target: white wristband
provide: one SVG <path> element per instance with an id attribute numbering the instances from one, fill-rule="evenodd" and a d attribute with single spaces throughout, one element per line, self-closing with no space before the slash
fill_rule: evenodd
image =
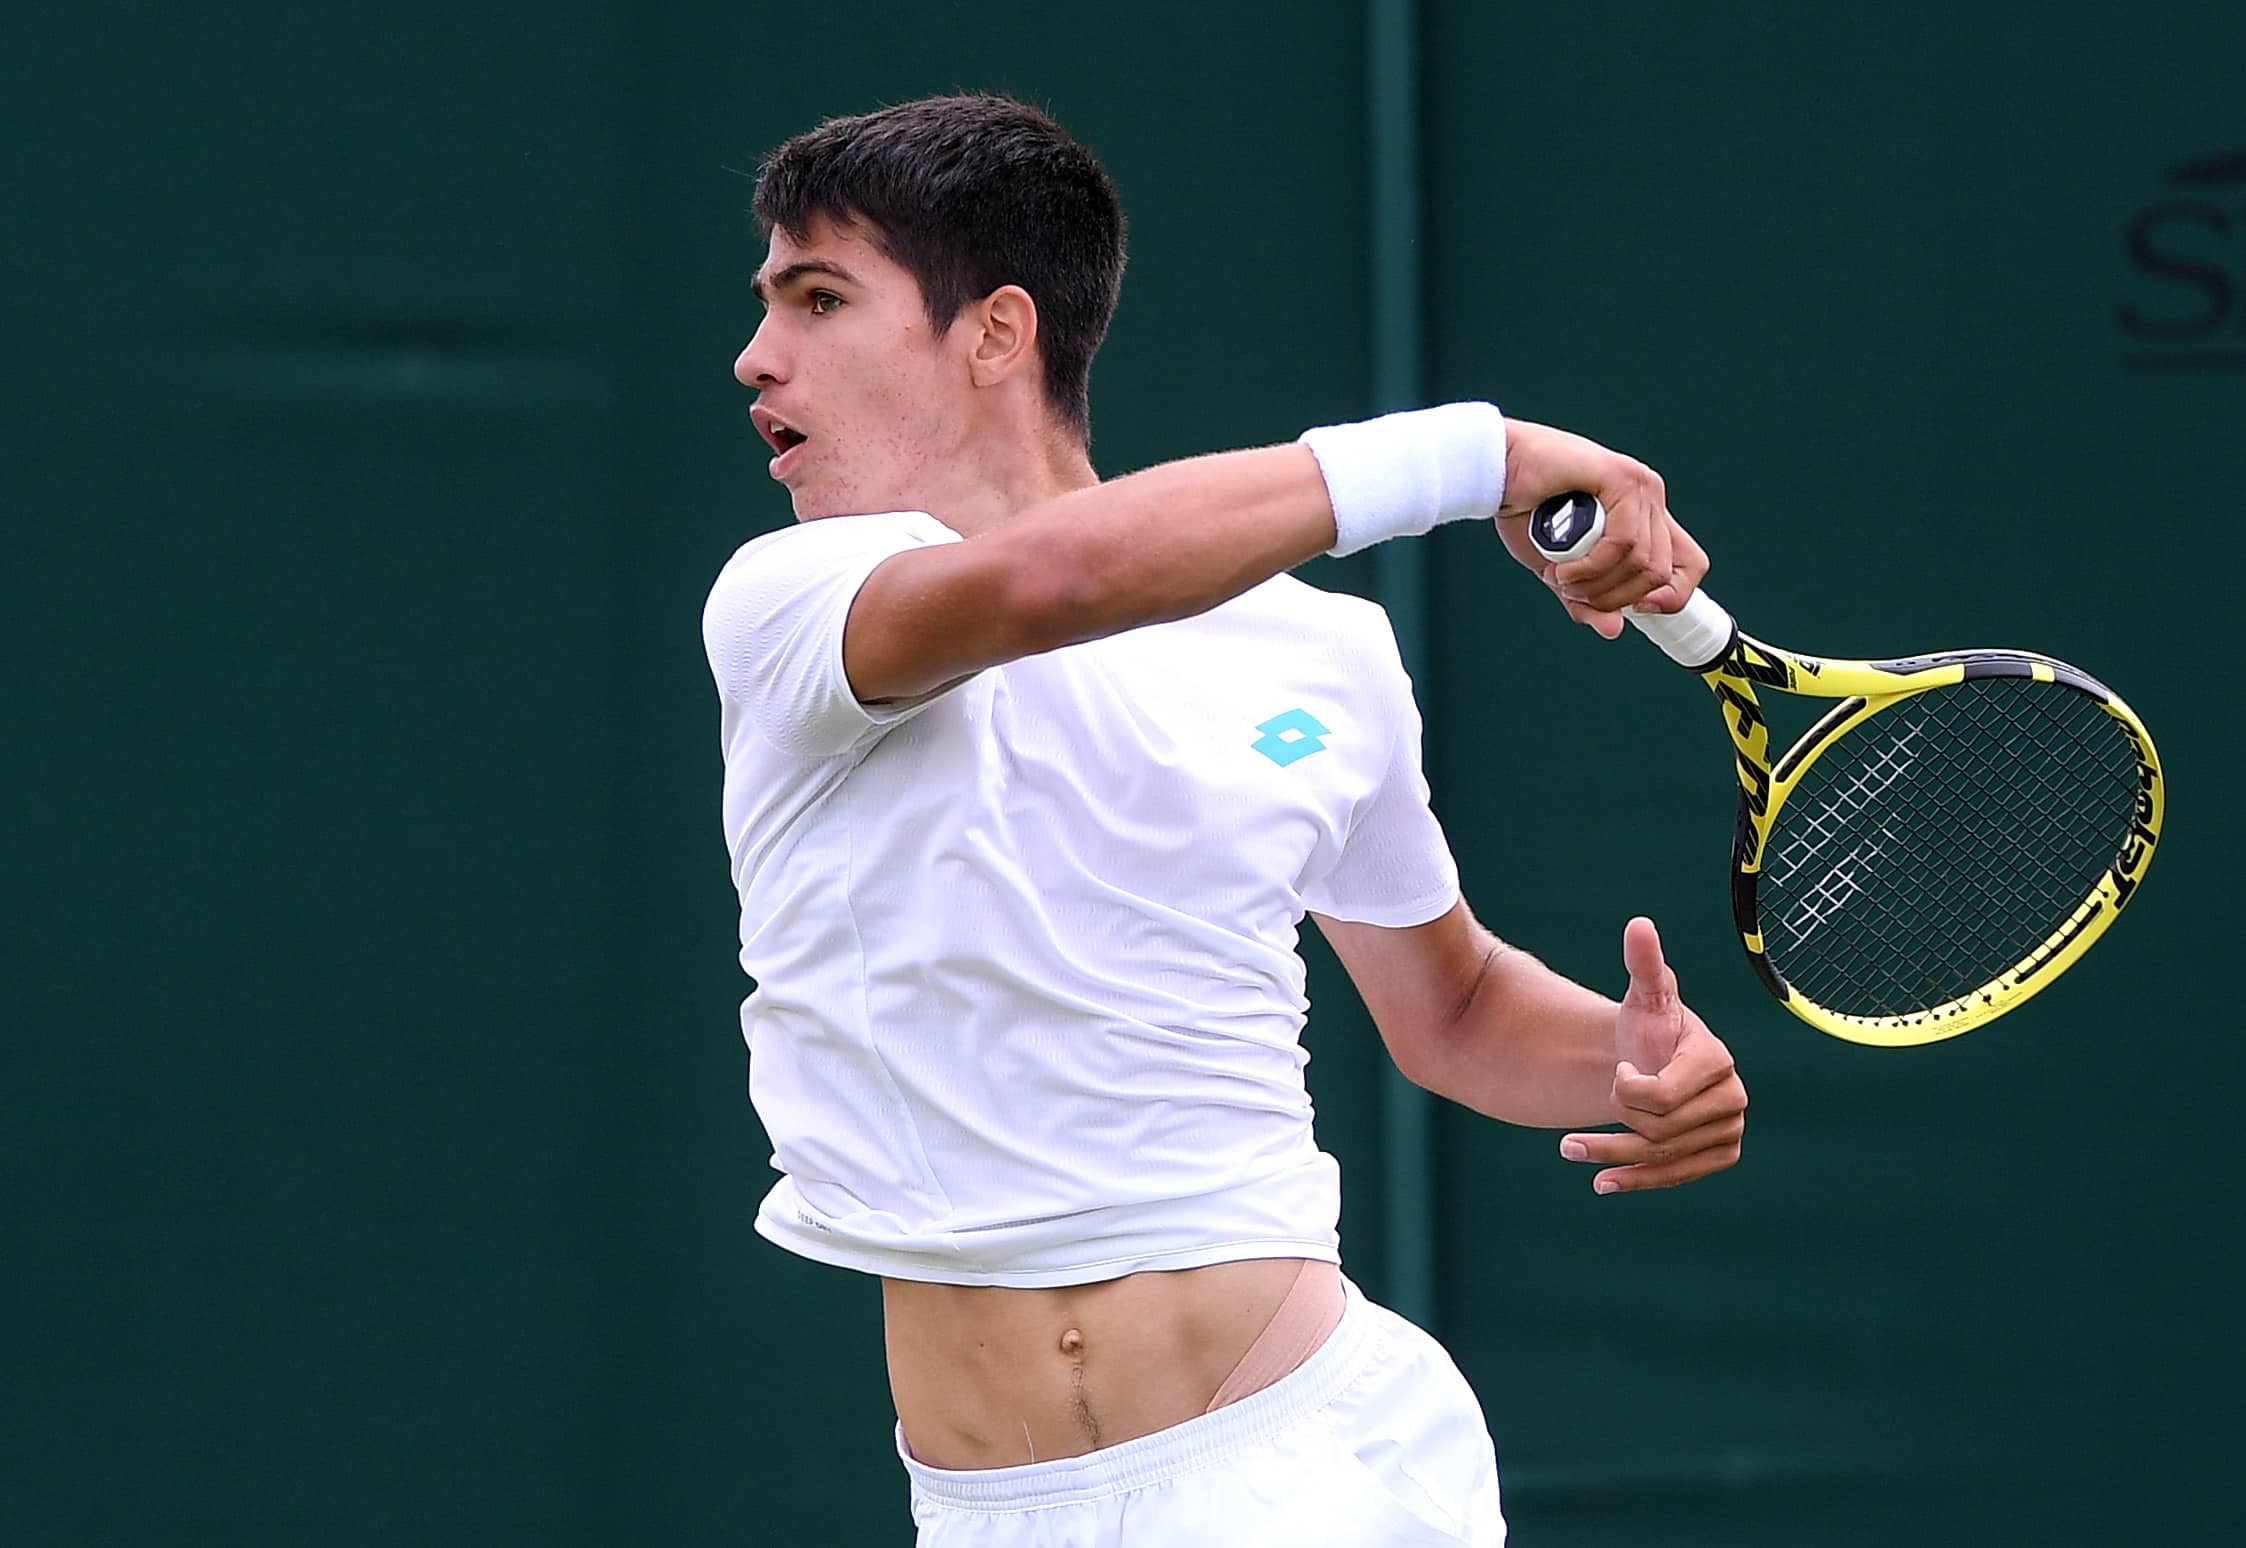
<path id="1" fill-rule="evenodd" d="M 1503 498 L 1506 464 L 1505 418 L 1496 406 L 1479 402 L 1459 402 L 1358 422 L 1314 428 L 1299 436 L 1319 462 L 1336 522 L 1337 540 L 1329 552 L 1339 557 L 1392 537 L 1422 534 L 1447 521 L 1494 518 Z"/>

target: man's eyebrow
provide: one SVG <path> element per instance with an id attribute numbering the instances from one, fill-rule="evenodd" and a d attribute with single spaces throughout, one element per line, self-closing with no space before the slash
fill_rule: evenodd
<path id="1" fill-rule="evenodd" d="M 805 276 L 816 274 L 832 276 L 848 283 L 857 284 L 855 276 L 839 265 L 820 259 L 806 259 L 787 265 L 776 271 L 768 278 L 762 274 L 752 277 L 750 289 L 759 302 L 767 302 L 771 291 L 787 289 Z"/>

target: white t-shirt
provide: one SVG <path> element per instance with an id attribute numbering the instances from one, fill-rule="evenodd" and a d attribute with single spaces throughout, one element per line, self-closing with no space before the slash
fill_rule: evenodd
<path id="1" fill-rule="evenodd" d="M 737 552 L 712 588 L 704 639 L 721 700 L 725 831 L 742 906 L 741 962 L 757 986 L 741 1008 L 753 1098 L 783 1175 L 758 1212 L 759 1231 L 804 1256 L 888 1276 L 960 1284 L 1057 1285 L 1251 1257 L 1338 1258 L 1339 1168 L 1314 1143 L 1300 1035 L 1308 1005 L 1296 933 L 1305 910 L 1389 927 L 1426 923 L 1457 901 L 1457 873 L 1419 772 L 1420 720 L 1383 611 L 1282 576 L 1204 614 L 1004 664 L 908 708 L 859 705 L 841 664 L 844 618 L 867 574 L 892 554 L 960 537 L 925 513 L 827 518 L 756 539 Z"/>

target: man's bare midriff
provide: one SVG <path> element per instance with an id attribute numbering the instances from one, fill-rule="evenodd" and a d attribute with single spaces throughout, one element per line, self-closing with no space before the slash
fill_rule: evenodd
<path id="1" fill-rule="evenodd" d="M 883 1280 L 888 1363 L 893 1395 L 907 1443 L 916 1459 L 940 1469 L 984 1469 L 1075 1456 L 1163 1430 L 1201 1414 L 1276 1313 L 1301 1270 L 1300 1259 L 1245 1260 L 1179 1271 L 1145 1272 L 1099 1283 L 1048 1289 L 955 1286 L 898 1280 Z"/>

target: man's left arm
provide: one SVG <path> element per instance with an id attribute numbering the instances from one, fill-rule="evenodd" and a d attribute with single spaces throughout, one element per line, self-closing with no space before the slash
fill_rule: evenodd
<path id="1" fill-rule="evenodd" d="M 1623 952 L 1631 983 L 1620 1005 L 1565 978 L 1482 928 L 1463 901 L 1427 925 L 1391 928 L 1314 916 L 1359 990 L 1397 1066 L 1414 1083 L 1486 1115 L 1520 1125 L 1570 1129 L 1560 1142 L 1563 1157 L 1600 1165 L 1593 1184 L 1601 1193 L 1671 1187 L 1728 1168 L 1739 1160 L 1747 1096 L 1727 1048 L 1681 1000 L 1651 920 L 1633 919 L 1624 931 Z M 1608 1122 L 1627 1125 L 1625 1132 L 1580 1132 Z"/>

